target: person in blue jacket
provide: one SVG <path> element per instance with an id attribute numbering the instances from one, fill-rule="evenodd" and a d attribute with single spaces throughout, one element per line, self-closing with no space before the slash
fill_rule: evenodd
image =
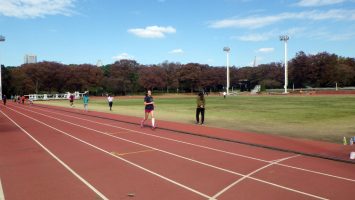
<path id="1" fill-rule="evenodd" d="M 88 111 L 88 109 L 89 97 L 87 93 L 85 95 L 84 93 L 83 99 L 84 109 L 87 113 Z"/>

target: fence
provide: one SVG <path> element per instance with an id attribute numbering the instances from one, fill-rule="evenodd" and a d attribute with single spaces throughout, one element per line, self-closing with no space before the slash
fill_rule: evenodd
<path id="1" fill-rule="evenodd" d="M 60 100 L 69 99 L 69 96 L 72 94 L 69 92 L 62 94 L 34 94 L 24 95 L 25 97 L 34 101 L 38 101 L 55 100 Z M 87 92 L 82 93 L 76 92 L 73 93 L 75 99 L 80 99 L 84 96 L 83 95 L 87 93 Z"/>

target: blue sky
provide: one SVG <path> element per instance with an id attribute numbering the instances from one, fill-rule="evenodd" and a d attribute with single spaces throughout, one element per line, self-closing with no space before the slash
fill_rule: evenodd
<path id="1" fill-rule="evenodd" d="M 231 47 L 230 64 L 239 67 L 252 65 L 255 57 L 258 64 L 283 61 L 283 43 L 279 41 L 279 36 L 283 34 L 289 35 L 290 39 L 288 43 L 289 58 L 294 57 L 297 52 L 302 51 L 311 54 L 325 51 L 347 57 L 355 57 L 355 0 L 173 0 L 0 0 L 0 35 L 6 36 L 6 41 L 0 43 L 0 62 L 8 66 L 17 66 L 22 64 L 25 54 L 36 54 L 39 61 L 54 61 L 66 64 L 81 64 L 85 63 L 94 64 L 99 60 L 104 64 L 110 64 L 119 59 L 133 59 L 142 64 L 158 64 L 165 61 L 185 63 L 194 62 L 216 66 L 224 66 L 226 62 L 226 56 L 222 48 L 226 46 Z"/>

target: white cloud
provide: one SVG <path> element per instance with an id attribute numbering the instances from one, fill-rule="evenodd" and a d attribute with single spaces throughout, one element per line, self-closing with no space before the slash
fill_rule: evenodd
<path id="1" fill-rule="evenodd" d="M 331 41 L 341 41 L 350 40 L 354 38 L 355 38 L 355 33 L 353 32 L 347 32 L 349 33 L 337 34 L 332 34 L 328 36 L 328 39 Z"/>
<path id="2" fill-rule="evenodd" d="M 176 31 L 176 29 L 170 26 L 165 27 L 155 26 L 149 26 L 145 28 L 143 28 L 129 29 L 128 32 L 133 34 L 139 37 L 148 38 L 164 38 L 166 34 L 170 33 L 175 33 Z"/>
<path id="3" fill-rule="evenodd" d="M 269 53 L 274 51 L 274 48 L 261 48 L 257 50 L 257 52 L 262 53 Z"/>
<path id="4" fill-rule="evenodd" d="M 315 10 L 311 11 L 307 11 L 296 13 L 289 12 L 281 13 L 276 15 L 264 16 L 249 16 L 244 18 L 240 18 L 226 19 L 220 20 L 210 23 L 209 27 L 214 28 L 245 28 L 254 29 L 263 27 L 280 22 L 287 20 L 310 20 L 314 21 L 321 20 L 355 20 L 355 9 L 351 10 L 341 9 L 334 9 L 326 11 L 319 11 Z"/>
<path id="5" fill-rule="evenodd" d="M 173 54 L 181 54 L 185 52 L 181 49 L 175 49 L 173 50 L 172 50 L 168 53 Z"/>
<path id="6" fill-rule="evenodd" d="M 269 40 L 272 37 L 274 37 L 274 35 L 269 33 L 260 33 L 262 34 L 254 33 L 256 34 L 252 34 L 240 36 L 232 37 L 242 41 L 253 42 L 257 42 Z"/>
<path id="7" fill-rule="evenodd" d="M 342 41 L 351 40 L 355 38 L 355 34 L 354 30 L 351 30 L 351 29 L 341 33 L 338 33 L 330 32 L 323 28 L 317 28 L 319 29 L 315 29 L 308 32 L 307 35 L 309 38 L 318 40 L 327 41 Z"/>
<path id="8" fill-rule="evenodd" d="M 241 41 L 250 42 L 255 42 L 266 41 L 272 39 L 278 39 L 278 36 L 281 35 L 288 35 L 292 37 L 296 35 L 302 35 L 307 29 L 303 27 L 295 27 L 283 31 L 277 30 L 277 29 L 262 33 L 251 33 L 246 35 L 238 36 L 233 36 L 232 39 L 236 39 Z"/>
<path id="9" fill-rule="evenodd" d="M 10 17 L 23 18 L 23 19 L 27 18 L 31 18 L 44 17 L 47 15 L 61 15 L 70 16 L 75 12 L 71 9 L 74 8 L 74 2 L 77 0 L 0 0 L 0 14 L 6 16 Z"/>
<path id="10" fill-rule="evenodd" d="M 277 22 L 283 20 L 284 17 L 280 16 L 271 16 L 259 17 L 251 16 L 253 17 L 249 17 L 240 19 L 227 19 L 221 20 L 214 22 L 209 26 L 212 28 L 225 28 L 236 27 L 253 28 L 257 28 L 272 24 Z"/>
<path id="11" fill-rule="evenodd" d="M 308 7 L 321 6 L 337 4 L 344 2 L 346 0 L 300 0 L 296 5 L 304 7 Z"/>
<path id="12" fill-rule="evenodd" d="M 116 56 L 112 57 L 112 59 L 117 60 L 133 60 L 134 58 L 134 56 L 132 56 L 127 53 L 122 53 Z"/>

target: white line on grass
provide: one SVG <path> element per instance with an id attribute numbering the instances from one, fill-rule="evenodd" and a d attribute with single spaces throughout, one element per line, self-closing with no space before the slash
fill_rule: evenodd
<path id="1" fill-rule="evenodd" d="M 237 175 L 238 175 L 243 177 L 247 175 L 242 174 L 226 169 L 212 165 L 199 161 L 192 159 L 179 155 L 163 150 L 150 146 L 146 145 L 136 142 L 122 138 L 108 134 L 104 132 L 94 129 L 90 128 L 77 124 L 64 120 L 50 116 L 30 110 L 24 109 L 25 110 L 41 115 L 60 121 L 70 124 L 99 133 L 121 140 L 135 144 L 149 148 L 153 149 L 157 151 L 165 153 L 173 156 L 193 162 L 209 167 L 229 173 Z M 277 187 L 290 191 L 309 196 L 314 197 L 315 195 L 310 194 L 290 188 L 273 183 L 269 182 L 259 179 L 251 177 L 246 177 L 248 178 Z M 16 112 L 17 112 L 34 120 L 44 124 L 60 132 L 62 132 L 62 131 L 55 128 L 29 116 L 14 110 Z M 69 136 L 75 138 L 75 137 L 68 134 L 68 137 Z M 89 144 L 90 146 L 92 145 L 84 141 L 82 142 Z M 324 199 L 321 197 L 319 197 L 319 199 Z M 63 133 L 67 135 L 67 133 Z M 12 110 L 14 109 L 9 108 Z M 94 147 L 97 148 L 99 147 Z"/>
<path id="2" fill-rule="evenodd" d="M 160 136 L 151 134 L 122 127 L 109 124 L 103 123 L 98 122 L 73 116 L 60 113 L 56 113 L 56 114 L 77 119 L 107 126 L 125 130 L 140 134 L 158 138 L 176 142 L 197 147 L 206 149 L 218 152 L 227 154 L 241 157 L 259 161 L 269 163 L 273 162 L 271 161 L 265 160 L 240 154 L 235 153 L 222 150 L 209 147 L 178 140 Z M 293 169 L 307 172 L 339 179 L 352 182 L 355 182 L 355 179 L 352 179 L 321 172 L 302 168 L 289 165 L 280 163 L 276 163 L 275 165 L 283 166 L 284 167 Z M 38 110 L 49 112 L 51 112 L 45 109 L 35 108 Z M 30 111 L 28 109 L 20 108 L 26 110 Z"/>
<path id="3" fill-rule="evenodd" d="M 5 200 L 4 192 L 3 191 L 1 179 L 0 180 L 0 200 Z"/>
<path id="4" fill-rule="evenodd" d="M 85 141 L 80 139 L 65 132 L 61 130 L 47 124 L 39 120 L 22 113 L 15 110 L 11 108 L 8 108 L 28 118 L 38 122 L 61 133 L 70 137 L 78 141 L 94 148 L 109 155 L 121 160 L 127 163 L 145 171 L 158 177 L 176 185 L 181 187 L 194 193 L 204 197 L 208 199 L 211 197 L 194 189 L 177 182 L 164 176 L 150 170 L 132 162 L 121 157 L 113 154 L 103 149 Z M 53 117 L 48 116 L 48 117 L 52 118 Z"/>
<path id="5" fill-rule="evenodd" d="M 7 115 L 4 112 L 0 111 L 5 117 L 6 117 L 14 124 L 23 132 L 34 141 L 41 147 L 56 160 L 63 166 L 71 173 L 76 177 L 88 187 L 93 191 L 101 198 L 104 200 L 108 200 L 109 199 L 105 196 L 93 186 L 78 174 L 66 164 L 61 160 L 54 154 L 42 144 L 30 134 L 13 120 Z"/>

